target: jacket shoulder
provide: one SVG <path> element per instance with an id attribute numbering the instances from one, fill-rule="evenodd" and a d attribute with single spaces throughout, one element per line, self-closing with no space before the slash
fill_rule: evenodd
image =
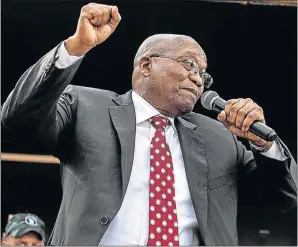
<path id="1" fill-rule="evenodd" d="M 111 99 L 111 100 L 117 97 L 119 95 L 113 91 L 101 89 L 96 88 L 88 87 L 73 85 L 68 85 L 66 89 L 65 89 L 63 93 L 66 94 L 71 94 L 76 96 L 79 98 L 87 98 L 91 99 L 94 97 L 98 97 L 102 98 Z"/>
<path id="2" fill-rule="evenodd" d="M 198 113 L 194 113 L 192 112 L 182 117 L 186 120 L 196 125 L 197 126 L 197 130 L 196 131 L 203 133 L 207 136 L 214 138 L 218 138 L 222 139 L 227 140 L 232 143 L 235 143 L 236 139 L 234 138 L 236 138 L 222 123 L 205 115 L 200 114 Z"/>
<path id="3" fill-rule="evenodd" d="M 230 133 L 222 123 L 205 115 L 204 115 L 197 113 L 192 112 L 182 117 L 186 120 L 196 125 L 201 128 L 216 129 L 227 131 Z"/>

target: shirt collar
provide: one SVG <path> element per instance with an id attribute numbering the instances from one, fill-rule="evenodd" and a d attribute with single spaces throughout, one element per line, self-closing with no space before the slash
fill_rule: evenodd
<path id="1" fill-rule="evenodd" d="M 161 115 L 152 105 L 134 91 L 132 91 L 132 100 L 135 108 L 136 118 L 136 124 L 138 124 L 150 119 L 152 117 L 157 115 Z M 174 118 L 165 116 L 168 118 L 172 125 L 174 130 L 176 131 L 176 128 L 174 122 Z"/>

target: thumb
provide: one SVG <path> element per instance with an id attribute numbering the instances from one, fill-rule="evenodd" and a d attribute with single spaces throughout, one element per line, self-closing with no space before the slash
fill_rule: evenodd
<path id="1" fill-rule="evenodd" d="M 225 111 L 222 110 L 218 115 L 217 118 L 220 122 L 222 122 L 226 120 L 226 115 Z"/>
<path id="2" fill-rule="evenodd" d="M 114 30 L 117 26 L 121 20 L 121 16 L 118 10 L 118 7 L 117 6 L 113 6 L 111 12 L 111 17 L 112 17 L 109 22 L 109 24 L 112 28 Z"/>

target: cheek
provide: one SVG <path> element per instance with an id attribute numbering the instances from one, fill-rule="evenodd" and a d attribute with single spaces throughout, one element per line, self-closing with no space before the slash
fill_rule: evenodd
<path id="1" fill-rule="evenodd" d="M 183 69 L 180 69 L 173 66 L 159 66 L 154 68 L 153 69 L 154 73 L 152 74 L 152 78 L 154 85 L 151 85 L 153 89 L 155 95 L 158 96 L 157 95 L 170 104 L 181 101 L 181 97 L 179 88 L 181 83 L 188 77 L 188 72 Z"/>
<path id="2" fill-rule="evenodd" d="M 204 86 L 200 86 L 202 87 L 198 87 L 198 93 L 199 97 L 203 94 L 204 90 Z"/>
<path id="3" fill-rule="evenodd" d="M 6 239 L 6 245 L 10 245 L 11 246 L 16 245 L 14 246 L 20 245 L 20 241 L 17 240 L 9 237 L 9 238 Z"/>
<path id="4" fill-rule="evenodd" d="M 173 69 L 165 68 L 165 69 L 160 71 L 160 80 L 163 86 L 163 88 L 167 88 L 168 89 L 172 92 L 177 92 L 179 88 L 180 83 L 182 83 L 188 76 L 188 72 L 177 69 Z"/>
<path id="5" fill-rule="evenodd" d="M 188 72 L 183 68 L 181 68 L 177 66 L 160 66 L 156 74 L 158 75 L 159 74 L 162 78 L 167 79 L 167 78 L 172 80 L 181 81 L 185 79 L 188 75 Z"/>
<path id="6" fill-rule="evenodd" d="M 177 69 L 170 72 L 172 72 L 171 74 L 174 79 L 175 77 L 175 79 L 177 82 L 181 82 L 185 80 L 189 75 L 188 71 L 187 71 L 184 69 Z"/>

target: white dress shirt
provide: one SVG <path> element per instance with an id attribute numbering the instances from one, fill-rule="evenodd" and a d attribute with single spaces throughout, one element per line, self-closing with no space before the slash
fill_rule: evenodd
<path id="1" fill-rule="evenodd" d="M 131 175 L 123 203 L 119 211 L 115 217 L 101 240 L 100 245 L 146 245 L 148 239 L 149 221 L 149 188 L 150 166 L 150 142 L 155 133 L 155 129 L 149 121 L 150 117 L 161 114 L 156 109 L 136 93 L 132 91 L 132 97 L 135 108 L 136 116 L 136 133 L 134 157 Z M 169 118 L 171 125 L 166 126 L 166 139 L 172 155 L 175 181 L 175 184 L 180 185 L 175 187 L 176 206 L 178 219 L 179 241 L 181 245 L 198 245 L 198 240 L 193 231 L 194 227 L 198 225 L 190 195 L 185 170 L 181 149 L 176 128 L 174 127 L 174 118 Z"/>
<path id="2" fill-rule="evenodd" d="M 121 208 L 112 221 L 100 242 L 99 245 L 146 245 L 148 237 L 149 221 L 149 201 L 150 153 L 150 143 L 155 131 L 155 129 L 148 120 L 153 116 L 160 114 L 154 107 L 133 91 L 132 98 L 135 109 L 136 117 L 136 132 L 134 156 L 131 175 Z M 173 118 L 169 118 L 171 124 L 166 127 L 166 140 L 172 153 L 175 182 L 178 186 L 175 187 L 175 194 L 178 220 L 179 238 L 180 245 L 199 245 L 198 238 L 194 232 L 194 230 L 198 225 L 192 202 L 186 177 L 185 168 L 177 132 L 175 127 Z M 82 57 L 70 56 L 64 46 L 65 45 L 61 45 L 58 53 L 60 58 L 56 61 L 56 66 L 61 69 L 69 66 Z M 284 160 L 285 158 L 278 145 L 274 143 L 270 150 L 263 154 L 269 157 L 279 160 Z"/>

